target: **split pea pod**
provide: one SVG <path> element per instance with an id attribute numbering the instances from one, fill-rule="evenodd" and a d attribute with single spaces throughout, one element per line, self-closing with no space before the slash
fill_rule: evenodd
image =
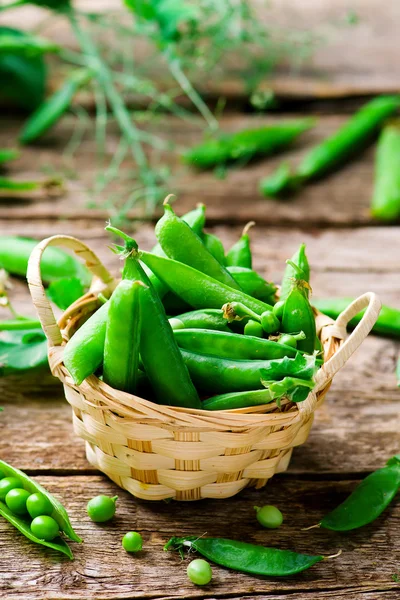
<path id="1" fill-rule="evenodd" d="M 175 331 L 175 338 L 180 348 L 195 352 L 226 358 L 248 360 L 265 360 L 281 358 L 285 356 L 292 357 L 296 356 L 296 349 L 267 339 L 246 335 L 203 329 L 186 329 L 180 329 Z"/>
<path id="2" fill-rule="evenodd" d="M 181 538 L 174 537 L 165 545 L 164 550 L 176 549 L 182 554 L 184 547 L 188 550 L 195 550 L 209 560 L 224 567 L 253 575 L 276 577 L 293 575 L 301 572 L 321 561 L 337 556 L 308 555 L 290 551 L 271 548 L 223 538 L 211 538 L 190 536 Z"/>
<path id="3" fill-rule="evenodd" d="M 398 309 L 383 305 L 377 320 L 372 329 L 372 332 L 381 335 L 396 338 L 400 338 L 400 310 Z M 315 307 L 323 313 L 334 319 L 336 319 L 354 300 L 355 298 L 341 297 L 329 298 L 313 299 L 312 302 Z M 355 328 L 362 318 L 366 310 L 363 310 L 347 324 L 349 328 Z"/>
<path id="4" fill-rule="evenodd" d="M 171 207 L 168 203 L 164 203 L 165 214 L 157 223 L 155 229 L 156 236 L 163 250 L 169 258 L 179 261 L 192 267 L 235 289 L 240 289 L 235 280 L 207 249 L 200 238 L 183 220 L 176 216 Z"/>
<path id="5" fill-rule="evenodd" d="M 387 95 L 375 98 L 366 104 L 343 125 L 338 131 L 308 152 L 300 163 L 298 167 L 292 171 L 290 167 L 285 163 L 274 173 L 261 181 L 260 187 L 263 194 L 267 196 L 275 196 L 295 190 L 308 181 L 321 177 L 336 168 L 346 163 L 349 158 L 370 142 L 385 120 L 398 110 L 400 103 L 400 96 L 396 95 L 391 96 Z"/>
<path id="6" fill-rule="evenodd" d="M 215 396 L 208 398 L 202 402 L 202 408 L 206 410 L 230 410 L 262 405 L 278 400 L 284 396 L 289 396 L 289 392 L 293 391 L 297 388 L 304 388 L 307 397 L 309 391 L 315 386 L 312 380 L 305 380 L 289 377 L 285 377 L 282 381 L 276 382 L 270 382 L 267 388 L 258 390 L 241 392 L 229 393 Z"/>
<path id="7" fill-rule="evenodd" d="M 195 269 L 183 263 L 167 258 L 156 256 L 144 251 L 139 251 L 140 260 L 146 264 L 156 276 L 160 279 L 173 291 L 195 309 L 221 308 L 222 305 L 229 301 L 235 301 L 242 302 L 259 314 L 268 310 L 272 310 L 272 306 L 249 296 L 240 290 L 234 289 Z"/>
<path id="8" fill-rule="evenodd" d="M 87 69 L 79 69 L 70 76 L 66 80 L 60 89 L 55 92 L 52 96 L 39 106 L 35 112 L 31 115 L 25 123 L 19 135 L 19 141 L 23 144 L 28 144 L 34 141 L 40 137 L 57 122 L 70 106 L 73 98 L 79 89 L 91 79 L 93 74 L 91 70 Z"/>
<path id="9" fill-rule="evenodd" d="M 114 388 L 125 392 L 134 393 L 137 387 L 141 323 L 140 296 L 140 288 L 146 285 L 139 281 L 122 280 L 114 291 L 111 297 L 107 320 L 104 351 L 103 374 L 104 381 Z"/>
<path id="10" fill-rule="evenodd" d="M 273 154 L 287 147 L 302 133 L 314 126 L 314 120 L 309 118 L 290 122 L 285 122 L 275 125 L 251 129 L 245 129 L 232 134 L 224 134 L 219 138 L 209 140 L 188 150 L 183 156 L 183 161 L 201 169 L 208 169 L 220 164 L 230 163 L 236 161 L 247 161 L 257 156 Z"/>
<path id="11" fill-rule="evenodd" d="M 82 542 L 81 538 L 77 535 L 73 529 L 66 511 L 60 502 L 38 483 L 30 478 L 23 472 L 13 467 L 4 461 L 0 460 L 0 473 L 1 471 L 0 484 L 2 490 L 17 488 L 26 490 L 30 495 L 39 494 L 43 497 L 47 508 L 46 512 L 50 517 L 56 521 L 60 530 L 71 540 L 79 543 Z M 52 541 L 48 541 L 38 538 L 31 530 L 30 524 L 31 520 L 28 514 L 20 515 L 14 514 L 5 503 L 3 498 L 0 502 L 0 515 L 2 516 L 13 525 L 26 537 L 32 541 L 66 554 L 71 560 L 73 557 L 72 551 L 64 539 L 58 536 Z M 13 482 L 7 486 L 5 482 L 9 481 L 11 477 Z"/>
<path id="12" fill-rule="evenodd" d="M 230 266 L 226 268 L 233 277 L 241 288 L 245 293 L 269 304 L 275 303 L 275 296 L 277 289 L 275 284 L 267 281 L 255 271 L 248 268 L 236 266 Z"/>
<path id="13" fill-rule="evenodd" d="M 254 226 L 256 222 L 252 221 L 245 225 L 241 237 L 231 248 L 228 252 L 225 259 L 226 265 L 229 266 L 242 267 L 250 269 L 252 268 L 252 256 L 250 244 L 249 232 L 250 228 Z"/>
<path id="14" fill-rule="evenodd" d="M 265 387 L 261 381 L 275 381 L 290 376 L 308 380 L 312 378 L 316 367 L 316 359 L 312 356 L 298 354 L 293 358 L 284 357 L 280 359 L 264 360 L 243 360 L 222 358 L 181 349 L 182 356 L 193 381 L 197 388 L 212 394 L 220 394 L 261 389 Z"/>
<path id="15" fill-rule="evenodd" d="M 372 216 L 381 221 L 394 221 L 400 217 L 400 129 L 399 125 L 388 125 L 382 132 L 379 139 L 376 152 L 375 171 L 375 180 L 373 196 L 371 206 L 371 212 Z"/>
<path id="16" fill-rule="evenodd" d="M 370 474 L 361 482 L 347 499 L 329 514 L 325 516 L 317 526 L 336 531 L 350 531 L 366 525 L 374 521 L 388 506 L 400 489 L 400 455 L 396 455 L 387 462 L 386 466 Z"/>
<path id="17" fill-rule="evenodd" d="M 305 250 L 306 248 L 305 244 L 301 244 L 298 250 L 292 257 L 290 263 L 287 263 L 283 277 L 279 297 L 280 301 L 284 301 L 289 294 L 293 286 L 294 282 L 300 279 L 309 283 L 310 279 L 310 269 Z M 293 263 L 302 271 L 300 272 L 296 267 L 295 269 L 291 263 Z M 308 294 L 308 289 L 304 287 L 304 291 Z"/>
<path id="18" fill-rule="evenodd" d="M 108 225 L 107 230 L 121 236 L 125 242 L 125 248 L 121 249 L 126 258 L 123 273 L 123 278 L 142 281 L 147 287 L 141 288 L 140 295 L 141 322 L 140 353 L 144 368 L 159 403 L 190 408 L 200 408 L 201 404 L 196 390 L 193 384 L 174 337 L 174 333 L 166 316 L 164 308 L 158 295 L 152 286 L 138 259 L 137 244 L 131 237 Z"/>
<path id="19" fill-rule="evenodd" d="M 91 279 L 91 275 L 84 265 L 72 256 L 58 248 L 49 247 L 44 251 L 41 263 L 41 275 L 43 282 L 48 283 L 63 278 L 77 277 L 83 284 L 88 285 Z M 4 269 L 11 274 L 26 277 L 27 265 L 31 253 L 38 243 L 36 240 L 26 238 L 9 236 L 2 236 L 0 239 L 0 268 Z"/>

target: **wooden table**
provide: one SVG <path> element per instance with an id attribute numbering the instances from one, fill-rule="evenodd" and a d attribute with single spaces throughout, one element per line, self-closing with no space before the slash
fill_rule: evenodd
<path id="1" fill-rule="evenodd" d="M 30 474 L 63 501 L 84 544 L 74 547 L 74 563 L 27 541 L 0 519 L 0 599 L 153 599 L 181 598 L 327 600 L 392 600 L 400 597 L 399 504 L 395 502 L 377 522 L 352 534 L 342 535 L 319 530 L 301 531 L 344 499 L 362 477 L 383 464 L 388 457 L 399 451 L 399 394 L 395 383 L 394 368 L 400 346 L 392 340 L 370 336 L 336 378 L 324 406 L 318 411 L 308 442 L 295 450 L 288 472 L 272 479 L 262 491 L 249 490 L 230 500 L 189 503 L 148 503 L 131 498 L 86 462 L 83 443 L 72 431 L 71 412 L 57 381 L 48 376 L 1 379 L 0 456 Z M 209 230 L 219 235 L 228 248 L 237 238 L 245 222 L 254 218 L 258 223 L 252 234 L 255 267 L 267 277 L 279 282 L 285 260 L 304 240 L 312 268 L 312 283 L 314 296 L 355 296 L 369 290 L 377 292 L 385 303 L 400 306 L 400 226 L 378 226 L 369 216 L 374 149 L 369 149 L 344 169 L 319 183 L 308 187 L 292 201 L 283 203 L 265 201 L 256 191 L 259 177 L 273 170 L 280 159 L 267 160 L 230 173 L 225 181 L 216 180 L 212 174 L 188 174 L 177 184 L 179 196 L 175 209 L 182 214 L 200 200 L 206 202 Z M 338 69 L 334 69 L 329 51 L 322 49 L 312 73 L 278 79 L 275 85 L 292 97 L 290 118 L 303 110 L 320 112 L 319 123 L 287 156 L 296 159 L 345 120 L 350 104 L 343 96 L 356 96 L 371 91 L 396 89 L 398 65 L 387 60 L 398 39 L 393 23 L 399 6 L 393 0 L 380 12 L 376 2 L 354 2 L 361 15 L 361 33 L 340 33 L 349 44 L 353 35 L 358 50 L 345 65 L 343 44 L 338 44 Z M 201 535 L 205 533 L 313 553 L 331 554 L 342 548 L 342 557 L 319 564 L 301 575 L 278 580 L 250 577 L 215 567 L 212 585 L 199 589 L 188 582 L 180 556 L 163 552 L 163 544 L 173 535 Z M 103 229 L 106 215 L 102 210 L 88 211 L 83 191 L 85 182 L 93 167 L 94 147 L 89 141 L 78 156 L 80 180 L 69 182 L 67 195 L 57 200 L 0 202 L 0 233 L 30 235 L 40 239 L 56 233 L 72 234 L 88 243 L 115 273 L 119 266 L 105 245 L 108 241 Z M 42 164 L 60 164 L 60 150 L 73 125 L 68 117 L 36 147 L 27 148 L 11 170 L 22 177 L 34 176 Z M 88 519 L 85 509 L 87 500 L 99 493 L 119 496 L 117 515 L 108 525 L 96 525 Z M 253 505 L 275 503 L 284 512 L 284 525 L 277 531 L 260 530 L 254 518 Z M 282 119 L 282 114 L 255 117 L 233 109 L 224 116 L 221 124 L 225 130 Z M 313 3 L 286 2 L 288 10 L 307 21 L 311 14 L 314 22 L 336 14 L 330 2 L 321 2 L 316 17 Z M 143 533 L 145 551 L 133 558 L 121 549 L 121 536 L 131 529 Z M 187 143 L 199 138 L 194 130 L 171 118 L 164 120 L 163 130 Z M 0 148 L 14 138 L 21 123 L 17 116 L 2 116 L 0 130 Z M 34 315 L 25 284 L 16 281 L 13 293 L 17 306 Z M 141 246 L 149 249 L 153 242 L 152 224 L 146 223 L 136 233 Z M 380 50 L 372 67 L 363 54 L 368 39 L 368 46 Z M 327 98 L 310 106 L 301 99 L 306 88 L 310 96 Z M 330 81 L 322 84 L 317 72 L 326 66 Z M 382 31 L 387 32 L 385 47 L 380 46 Z"/>

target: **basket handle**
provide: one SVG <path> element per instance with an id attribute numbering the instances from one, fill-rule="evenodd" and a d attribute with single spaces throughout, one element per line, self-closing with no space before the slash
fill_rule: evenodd
<path id="1" fill-rule="evenodd" d="M 367 307 L 366 311 L 362 318 L 356 327 L 339 349 L 319 370 L 316 375 L 316 385 L 306 400 L 298 405 L 301 413 L 308 415 L 314 411 L 317 400 L 317 392 L 327 384 L 333 377 L 344 365 L 351 356 L 358 348 L 370 332 L 378 317 L 381 309 L 381 302 L 378 296 L 372 292 L 367 292 L 353 301 L 337 318 L 333 325 L 336 330 L 345 333 L 348 323 L 361 311 Z"/>
<path id="2" fill-rule="evenodd" d="M 40 242 L 33 250 L 29 259 L 27 271 L 27 279 L 33 303 L 35 307 L 44 332 L 48 340 L 50 347 L 60 346 L 62 342 L 62 337 L 61 332 L 56 320 L 53 310 L 45 292 L 41 277 L 40 266 L 42 256 L 45 249 L 49 246 L 64 247 L 73 251 L 77 256 L 85 261 L 86 266 L 93 275 L 101 280 L 105 285 L 113 284 L 114 278 L 104 266 L 94 252 L 85 244 L 81 241 L 71 236 L 61 235 L 55 235 Z"/>

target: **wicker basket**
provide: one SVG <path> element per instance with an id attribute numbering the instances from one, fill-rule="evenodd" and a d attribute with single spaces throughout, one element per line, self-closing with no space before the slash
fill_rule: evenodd
<path id="1" fill-rule="evenodd" d="M 367 293 L 356 300 L 334 321 L 316 311 L 317 330 L 325 350 L 325 362 L 317 374 L 317 383 L 305 401 L 297 405 L 283 400 L 281 410 L 273 403 L 245 409 L 212 412 L 159 405 L 135 396 L 113 389 L 94 376 L 88 377 L 80 386 L 76 386 L 63 363 L 63 345 L 99 305 L 97 293 L 114 289 L 117 283 L 93 252 L 82 241 L 66 236 L 55 236 L 42 241 L 32 252 L 28 269 L 28 281 L 32 297 L 49 344 L 49 361 L 52 372 L 63 382 L 66 398 L 72 407 L 74 431 L 86 442 L 87 460 L 132 495 L 148 500 L 174 499 L 179 500 L 195 500 L 203 498 L 225 498 L 233 496 L 247 486 L 263 487 L 272 476 L 287 469 L 293 448 L 305 442 L 312 424 L 314 411 L 323 401 L 335 373 L 342 367 L 368 334 L 377 319 L 381 304 L 375 293 Z M 41 282 L 39 261 L 46 246 L 62 246 L 72 250 L 83 259 L 94 276 L 90 292 L 71 305 L 57 323 Z M 346 341 L 346 326 L 349 320 L 368 305 L 363 319 Z"/>

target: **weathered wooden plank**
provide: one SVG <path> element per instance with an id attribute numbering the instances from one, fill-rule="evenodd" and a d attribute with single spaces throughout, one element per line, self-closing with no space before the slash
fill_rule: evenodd
<path id="1" fill-rule="evenodd" d="M 293 98 L 312 97 L 325 98 L 374 93 L 385 91 L 398 91 L 400 68 L 396 59 L 398 34 L 397 25 L 400 16 L 398 3 L 394 0 L 387 2 L 383 12 L 375 0 L 353 0 L 351 8 L 360 20 L 356 26 L 346 26 L 346 16 L 350 5 L 344 0 L 333 3 L 328 0 L 323 0 L 316 6 L 312 0 L 281 0 L 277 5 L 254 1 L 260 19 L 274 36 L 279 37 L 282 31 L 302 35 L 313 33 L 322 41 L 315 48 L 313 59 L 296 68 L 289 68 L 283 64 L 271 78 L 265 81 L 265 87 L 274 89 L 280 95 Z M 2 22 L 17 26 L 23 25 L 27 28 L 40 28 L 42 34 L 69 46 L 76 47 L 67 23 L 60 19 L 48 19 L 48 14 L 31 6 L 2 15 Z M 243 83 L 227 65 L 222 76 L 204 79 L 197 84 L 203 92 L 213 96 L 235 97 L 246 94 Z M 115 3 L 111 0 L 96 3 L 96 10 L 105 11 L 110 8 L 116 10 Z M 91 0 L 81 0 L 75 4 L 85 9 L 93 10 Z M 135 44 L 135 56 L 145 55 L 146 51 L 142 44 Z M 160 73 L 164 79 L 166 73 Z"/>
<path id="2" fill-rule="evenodd" d="M 258 222 L 270 225 L 294 225 L 308 228 L 317 225 L 347 226 L 364 225 L 372 222 L 368 212 L 372 192 L 374 149 L 370 148 L 350 164 L 328 178 L 308 186 L 288 201 L 265 199 L 258 190 L 260 178 L 272 173 L 282 160 L 282 156 L 252 163 L 241 169 L 230 170 L 225 180 L 217 179 L 212 172 L 199 172 L 179 166 L 177 157 L 171 152 L 166 160 L 176 169 L 176 176 L 169 189 L 179 197 L 182 212 L 198 200 L 207 203 L 209 220 L 226 223 L 243 222 L 256 218 Z M 67 193 L 61 198 L 12 199 L 0 201 L 0 219 L 23 219 L 28 212 L 31 220 L 62 218 L 78 220 L 88 218 L 103 221 L 114 212 L 104 208 L 104 200 L 117 191 L 129 194 L 130 188 L 119 181 L 94 199 L 97 208 L 88 209 L 88 190 L 101 169 L 96 159 L 94 142 L 89 137 L 76 152 L 74 164 L 77 179 L 67 181 Z M 25 148 L 20 159 L 10 164 L 9 173 L 21 179 L 37 178 L 39 169 L 51 166 L 61 173 L 66 166 L 62 151 L 73 130 L 74 117 L 66 117 L 38 145 Z M 338 128 L 346 120 L 345 116 L 326 116 L 321 116 L 315 128 L 307 133 L 284 155 L 284 159 L 296 163 L 310 147 Z M 158 134 L 177 143 L 179 147 L 188 147 L 202 138 L 197 127 L 172 118 L 165 117 L 155 125 Z M 221 121 L 222 131 L 234 131 L 244 127 L 279 122 L 285 116 L 249 116 L 235 114 L 224 116 Z M 4 118 L 0 120 L 0 146 L 10 146 L 17 136 L 20 120 Z M 107 146 L 110 159 L 117 146 L 117 130 L 111 126 L 108 131 Z M 136 216 L 141 213 L 138 209 L 129 214 Z M 124 166 L 129 167 L 129 161 L 125 161 Z"/>
<path id="3" fill-rule="evenodd" d="M 345 590 L 351 598 L 353 590 L 366 600 L 368 591 L 374 599 L 374 591 L 397 593 L 398 587 L 392 578 L 399 570 L 400 551 L 397 543 L 400 509 L 396 502 L 374 524 L 349 534 L 340 534 L 319 530 L 304 532 L 302 528 L 314 523 L 346 497 L 355 486 L 356 482 L 308 482 L 276 480 L 263 491 L 246 491 L 236 498 L 225 501 L 205 501 L 200 504 L 170 503 L 148 503 L 137 501 L 103 477 L 39 477 L 40 481 L 65 504 L 77 533 L 84 538 L 84 545 L 71 544 L 76 560 L 71 562 L 26 540 L 7 523 L 0 519 L 0 581 L 2 597 L 9 600 L 43 598 L 61 599 L 95 598 L 99 600 L 130 598 L 150 598 L 259 597 L 263 594 L 280 595 L 291 592 L 314 599 L 320 591 L 345 597 Z M 311 570 L 290 578 L 270 579 L 251 577 L 214 566 L 212 583 L 206 589 L 193 586 L 186 578 L 187 558 L 183 563 L 178 554 L 163 552 L 163 545 L 173 535 L 204 535 L 226 537 L 303 552 L 329 555 L 342 549 L 342 555 L 336 559 L 317 564 Z M 119 495 L 116 518 L 106 525 L 94 525 L 85 514 L 86 501 L 99 493 Z M 279 530 L 270 531 L 260 528 L 254 517 L 253 506 L 260 503 L 272 503 L 282 508 L 285 523 Z M 130 529 L 143 533 L 144 549 L 140 555 L 130 556 L 121 548 L 121 537 Z"/>

